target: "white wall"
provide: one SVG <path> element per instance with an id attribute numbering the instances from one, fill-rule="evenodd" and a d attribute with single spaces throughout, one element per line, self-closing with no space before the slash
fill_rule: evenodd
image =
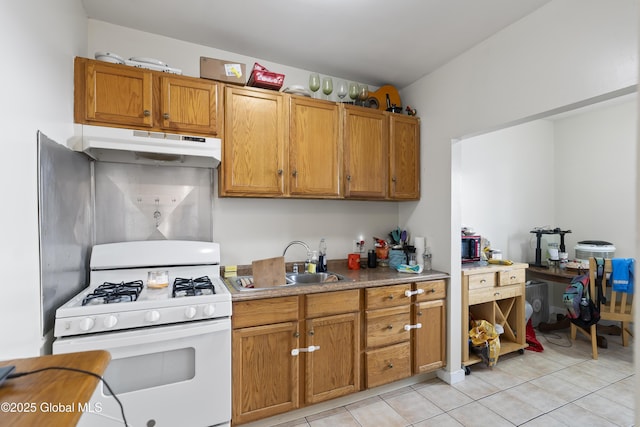
<path id="1" fill-rule="evenodd" d="M 429 236 L 434 267 L 451 273 L 447 317 L 448 327 L 448 358 L 446 372 L 441 374 L 446 381 L 458 381 L 465 378 L 460 369 L 460 296 L 459 232 L 461 224 L 461 197 L 459 179 L 461 171 L 460 144 L 451 144 L 462 137 L 498 129 L 535 118 L 558 109 L 628 88 L 637 84 L 638 56 L 637 34 L 638 20 L 637 2 L 633 0 L 619 0 L 612 2 L 593 0 L 555 0 L 466 52 L 444 66 L 401 91 L 402 98 L 415 107 L 422 119 L 422 199 L 417 205 L 400 205 L 400 221 L 416 232 Z"/>
<path id="2" fill-rule="evenodd" d="M 492 248 L 502 250 L 504 259 L 525 262 L 535 259 L 535 251 L 530 250 L 531 238 L 535 250 L 535 235 L 529 232 L 534 226 L 554 225 L 554 194 L 555 190 L 554 165 L 553 123 L 540 120 L 467 139 L 461 142 L 460 204 L 462 225 L 472 227 L 476 232 L 489 240 Z"/>
<path id="3" fill-rule="evenodd" d="M 0 360 L 39 354 L 44 343 L 41 331 L 37 187 L 37 130 L 41 131 L 54 140 L 65 141 L 73 132 L 73 57 L 86 50 L 86 17 L 79 0 L 52 2 L 45 0 L 26 0 L 21 2 L 3 1 L 0 14 L 0 38 L 2 42 L 3 65 L 0 69 L 0 79 L 3 83 L 0 106 L 3 128 L 0 180 L 2 184 L 2 208 L 0 212 L 0 222 L 3 226 L 0 248 L 0 265 L 3 276 L 0 286 Z"/>
<path id="4" fill-rule="evenodd" d="M 577 242 L 584 240 L 603 240 L 613 243 L 618 257 L 635 257 L 634 231 L 637 218 L 635 184 L 637 137 L 637 109 L 636 100 L 627 102 L 573 116 L 554 122 L 555 155 L 556 161 L 555 172 L 557 184 L 555 195 L 555 223 L 572 230 L 571 234 L 566 235 L 566 243 L 570 258 L 574 256 L 574 248 Z"/>
<path id="5" fill-rule="evenodd" d="M 530 262 L 535 259 L 535 235 L 528 232 L 536 227 L 569 229 L 573 232 L 564 236 L 569 257 L 574 258 L 574 246 L 581 240 L 605 240 L 614 243 L 619 257 L 632 257 L 634 252 L 633 236 L 628 232 L 634 228 L 635 196 L 632 183 L 635 177 L 636 125 L 636 100 L 626 97 L 627 101 L 581 110 L 567 117 L 550 120 L 539 120 L 462 140 L 461 195 L 461 217 L 463 226 L 473 226 L 477 232 L 490 240 L 492 248 L 502 249 L 504 257 L 517 261 Z M 559 236 L 543 236 L 542 250 L 546 247 L 543 241 L 559 242 Z"/>
<path id="6" fill-rule="evenodd" d="M 251 260 L 280 256 L 288 241 L 303 240 L 315 249 L 323 236 L 327 241 L 329 259 L 346 259 L 346 254 L 352 251 L 352 242 L 361 235 L 365 236 L 367 247 L 373 247 L 373 236 L 384 236 L 398 225 L 398 202 L 382 202 L 315 200 L 250 199 L 216 198 L 214 202 L 214 240 L 221 244 L 222 264 L 251 264 Z M 242 62 L 250 69 L 256 61 L 272 70 L 286 74 L 284 86 L 296 84 L 307 86 L 310 71 L 272 63 L 259 58 L 253 58 L 126 28 L 95 20 L 89 20 L 89 43 L 85 56 L 93 58 L 96 51 L 109 51 L 125 57 L 140 56 L 158 58 L 173 67 L 182 69 L 184 75 L 199 76 L 199 57 L 204 56 Z M 306 255 L 302 249 L 293 247 L 287 253 L 287 261 L 303 260 Z"/>

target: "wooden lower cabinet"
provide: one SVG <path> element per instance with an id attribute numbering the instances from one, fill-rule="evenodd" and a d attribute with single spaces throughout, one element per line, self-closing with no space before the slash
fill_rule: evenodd
<path id="1" fill-rule="evenodd" d="M 416 294 L 413 309 L 413 323 L 422 327 L 414 329 L 413 350 L 413 373 L 415 374 L 433 371 L 446 365 L 446 280 L 436 280 L 416 283 Z"/>
<path id="2" fill-rule="evenodd" d="M 306 353 L 302 356 L 306 359 L 304 372 L 305 392 L 304 403 L 309 404 L 316 403 L 355 392 L 360 390 L 360 361 L 359 354 L 360 332 L 360 298 L 359 289 L 313 294 L 305 296 L 305 347 L 313 346 L 319 349 L 311 353 Z"/>
<path id="3" fill-rule="evenodd" d="M 442 367 L 445 363 L 445 320 L 446 280 L 433 280 L 422 282 L 294 296 L 233 302 L 232 409 L 232 424 L 237 425 L 276 415 L 308 405 L 314 404 L 392 382 Z"/>
<path id="4" fill-rule="evenodd" d="M 298 359 L 291 356 L 291 349 L 298 348 L 298 322 L 288 322 L 233 330 L 233 364 L 232 372 L 233 382 L 232 417 L 236 424 L 252 421 L 292 410 L 298 408 Z"/>
<path id="5" fill-rule="evenodd" d="M 319 347 L 317 351 L 306 355 L 305 384 L 305 403 L 317 403 L 358 391 L 360 387 L 360 367 L 358 354 L 359 334 L 359 313 L 348 313 L 344 314 L 313 319 L 307 321 L 307 329 L 314 334 L 307 336 L 307 347 L 311 345 Z"/>

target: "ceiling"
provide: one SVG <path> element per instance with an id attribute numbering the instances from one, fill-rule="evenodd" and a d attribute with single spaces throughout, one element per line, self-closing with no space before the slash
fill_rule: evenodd
<path id="1" fill-rule="evenodd" d="M 552 0 L 295 0 L 179 0 L 81 0 L 89 18 L 290 66 L 378 86 L 389 84 L 402 88 L 428 74 L 465 51 Z"/>

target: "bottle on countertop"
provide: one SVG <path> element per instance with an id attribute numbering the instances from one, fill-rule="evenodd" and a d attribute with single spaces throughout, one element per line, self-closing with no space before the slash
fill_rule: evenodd
<path id="1" fill-rule="evenodd" d="M 310 273 L 316 273 L 318 265 L 318 252 L 316 251 L 312 251 L 312 253 L 310 261 L 308 265 L 307 272 Z"/>
<path id="2" fill-rule="evenodd" d="M 320 272 L 326 272 L 327 270 L 327 247 L 325 238 L 321 238 L 319 245 L 319 249 L 318 254 L 319 254 L 317 266 L 317 271 Z"/>

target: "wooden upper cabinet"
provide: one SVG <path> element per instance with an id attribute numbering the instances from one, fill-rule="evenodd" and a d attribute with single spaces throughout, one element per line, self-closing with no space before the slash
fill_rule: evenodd
<path id="1" fill-rule="evenodd" d="M 389 195 L 391 199 L 398 200 L 418 200 L 420 197 L 420 123 L 419 119 L 408 116 L 390 113 L 390 154 L 389 163 L 390 167 L 389 178 Z"/>
<path id="2" fill-rule="evenodd" d="M 218 84 L 208 80 L 159 72 L 140 68 L 77 57 L 75 61 L 75 102 L 74 113 L 76 122 L 96 125 L 131 128 L 165 132 L 211 135 L 218 136 L 221 113 L 218 101 Z"/>
<path id="3" fill-rule="evenodd" d="M 346 198 L 373 199 L 386 199 L 387 191 L 389 141 L 388 122 L 384 112 L 378 110 L 366 109 L 359 107 L 344 105 L 344 136 L 343 140 L 345 189 L 344 194 Z"/>
<path id="4" fill-rule="evenodd" d="M 225 134 L 223 140 L 223 158 L 219 174 L 219 195 L 224 196 L 283 196 L 285 192 L 284 177 L 286 140 L 287 134 L 283 94 L 273 91 L 249 89 L 227 86 L 225 90 Z"/>
<path id="5" fill-rule="evenodd" d="M 76 76 L 85 80 L 85 96 L 81 99 L 76 99 L 76 103 L 84 102 L 87 120 L 97 122 L 148 127 L 153 127 L 152 80 L 152 73 L 138 68 L 114 65 L 96 61 L 86 62 L 86 72 Z M 78 96 L 78 88 L 76 88 L 76 96 Z"/>
<path id="6" fill-rule="evenodd" d="M 162 108 L 160 121 L 162 128 L 177 131 L 187 131 L 213 134 L 217 134 L 217 84 L 203 80 L 199 81 L 186 80 L 166 75 L 160 78 L 161 82 L 161 90 L 160 94 Z"/>
<path id="7" fill-rule="evenodd" d="M 341 149 L 340 120 L 339 104 L 300 97 L 290 97 L 289 135 L 289 191 L 292 196 L 333 198 L 340 196 Z"/>

